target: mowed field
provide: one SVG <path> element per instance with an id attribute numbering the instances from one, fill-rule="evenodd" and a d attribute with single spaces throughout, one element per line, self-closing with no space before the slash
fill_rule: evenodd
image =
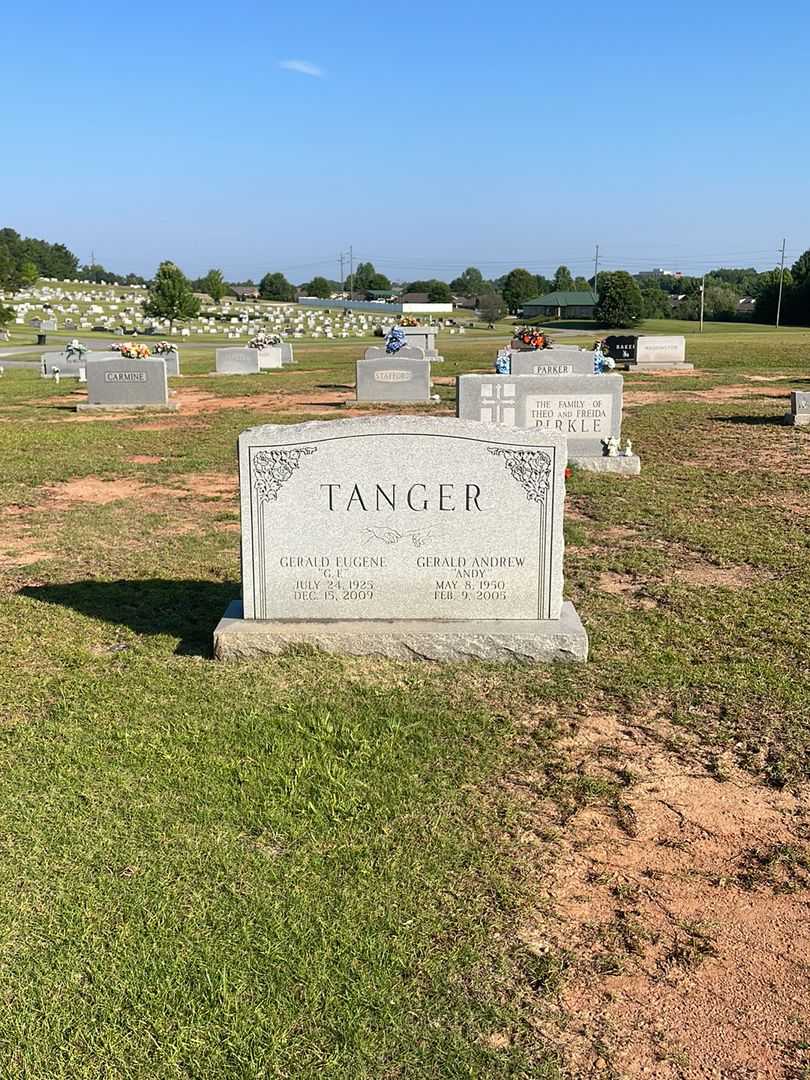
<path id="1" fill-rule="evenodd" d="M 357 341 L 295 343 L 296 369 L 250 377 L 216 377 L 211 347 L 183 347 L 177 415 L 75 414 L 83 389 L 7 368 L 0 386 L 0 1076 L 23 1080 L 510 1077 L 798 1078 L 810 1076 L 810 823 L 806 795 L 810 756 L 810 431 L 781 425 L 790 389 L 810 390 L 810 331 L 712 325 L 687 341 L 694 374 L 626 376 L 624 432 L 643 460 L 640 478 L 573 473 L 567 495 L 565 585 L 591 635 L 591 661 L 574 667 L 407 664 L 295 652 L 265 663 L 221 665 L 210 660 L 211 631 L 239 587 L 239 527 L 235 441 L 247 426 L 369 413 L 352 401 Z M 454 374 L 488 368 L 506 334 L 443 336 L 432 414 L 454 415 Z"/>

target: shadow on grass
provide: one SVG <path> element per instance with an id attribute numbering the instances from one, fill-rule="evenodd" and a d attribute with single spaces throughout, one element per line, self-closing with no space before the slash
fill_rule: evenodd
<path id="1" fill-rule="evenodd" d="M 726 423 L 762 426 L 772 425 L 773 426 L 784 427 L 783 414 L 776 415 L 760 415 L 756 416 L 752 415 L 734 416 L 715 416 L 709 418 L 712 420 Z"/>
<path id="2" fill-rule="evenodd" d="M 213 630 L 230 602 L 240 595 L 240 584 L 197 580 L 150 579 L 109 581 L 89 580 L 38 586 L 28 586 L 20 590 L 20 594 L 41 602 L 70 608 L 87 616 L 110 623 L 124 625 L 140 635 L 165 635 L 180 638 L 175 654 L 211 656 Z"/>

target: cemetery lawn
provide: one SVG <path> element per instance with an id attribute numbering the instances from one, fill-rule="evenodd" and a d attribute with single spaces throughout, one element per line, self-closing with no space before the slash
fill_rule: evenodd
<path id="1" fill-rule="evenodd" d="M 652 1077 L 808 1076 L 810 821 L 803 798 L 810 768 L 807 628 L 810 624 L 810 431 L 781 426 L 790 389 L 810 390 L 810 332 L 730 327 L 688 339 L 689 374 L 626 377 L 624 428 L 643 461 L 635 480 L 573 473 L 567 495 L 566 589 L 591 634 L 591 662 L 571 667 L 412 664 L 322 657 L 303 649 L 267 663 L 220 665 L 209 659 L 212 629 L 240 586 L 235 437 L 249 425 L 350 415 L 357 342 L 295 344 L 297 368 L 255 377 L 211 377 L 212 350 L 184 349 L 178 414 L 77 418 L 75 383 L 55 385 L 26 370 L 7 370 L 0 382 L 0 793 L 0 1077 L 28 1080 L 320 1077 L 620 1077 L 644 1066 Z M 452 415 L 454 373 L 490 367 L 498 337 L 443 338 L 434 414 Z"/>

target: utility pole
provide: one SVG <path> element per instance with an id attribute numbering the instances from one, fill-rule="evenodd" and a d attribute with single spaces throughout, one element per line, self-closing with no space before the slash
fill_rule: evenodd
<path id="1" fill-rule="evenodd" d="M 598 279 L 599 250 L 599 244 L 597 243 L 595 248 L 594 271 L 594 280 L 593 291 L 594 297 L 598 295 L 597 291 Z"/>
<path id="2" fill-rule="evenodd" d="M 350 279 L 350 301 L 354 300 L 353 299 L 354 271 L 353 268 L 353 248 L 350 244 L 349 253 Z"/>
<path id="3" fill-rule="evenodd" d="M 344 275 L 344 254 L 342 251 L 339 255 L 339 259 L 340 275 L 339 279 L 340 283 L 340 291 L 343 292 L 344 290 L 344 284 L 345 280 Z"/>
<path id="4" fill-rule="evenodd" d="M 786 239 L 784 237 L 781 249 L 780 273 L 779 284 L 778 302 L 776 317 L 776 328 L 780 326 L 781 307 L 783 287 L 785 252 Z"/>
<path id="5" fill-rule="evenodd" d="M 705 285 L 705 272 L 702 277 L 702 282 L 700 288 L 700 333 L 703 333 L 704 317 Z"/>

